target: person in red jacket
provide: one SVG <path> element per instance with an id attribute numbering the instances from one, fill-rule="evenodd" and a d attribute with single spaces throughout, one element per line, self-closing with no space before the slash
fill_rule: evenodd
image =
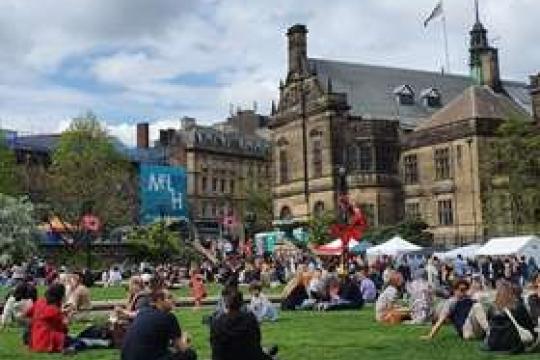
<path id="1" fill-rule="evenodd" d="M 47 290 L 45 294 L 45 298 L 38 299 L 29 310 L 27 314 L 30 320 L 30 336 L 29 347 L 31 351 L 40 352 L 62 352 L 67 345 L 68 318 L 62 312 L 62 303 L 65 293 L 64 285 L 60 284 L 53 284 Z"/>

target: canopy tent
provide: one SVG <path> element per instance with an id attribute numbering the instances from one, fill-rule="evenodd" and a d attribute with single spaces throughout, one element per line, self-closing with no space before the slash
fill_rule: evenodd
<path id="1" fill-rule="evenodd" d="M 415 251 L 423 249 L 421 247 L 411 243 L 405 240 L 399 236 L 394 236 L 394 237 L 382 244 L 369 248 L 366 252 L 368 256 L 373 256 L 386 255 L 396 257 L 400 255 Z"/>
<path id="2" fill-rule="evenodd" d="M 341 239 L 337 239 L 327 244 L 316 247 L 314 251 L 317 255 L 325 255 L 332 256 L 330 255 L 337 256 L 343 254 L 343 244 Z M 348 245 L 349 251 L 353 251 L 355 247 L 361 244 L 357 241 L 351 238 Z"/>
<path id="3" fill-rule="evenodd" d="M 469 258 L 471 259 L 475 257 L 477 252 L 482 246 L 481 244 L 471 244 L 466 246 L 460 247 L 449 251 L 436 253 L 434 255 L 443 260 L 456 259 L 459 254 L 465 259 Z"/>
<path id="4" fill-rule="evenodd" d="M 357 245 L 351 248 L 351 250 L 353 253 L 359 255 L 357 254 L 365 253 L 367 250 L 368 249 L 372 247 L 374 245 L 371 243 L 366 241 L 362 241 Z"/>
<path id="5" fill-rule="evenodd" d="M 533 235 L 527 236 L 505 237 L 491 239 L 477 251 L 476 256 L 507 256 L 511 255 L 524 256 L 527 258 L 533 257 L 538 265 L 540 262 L 540 238 Z"/>

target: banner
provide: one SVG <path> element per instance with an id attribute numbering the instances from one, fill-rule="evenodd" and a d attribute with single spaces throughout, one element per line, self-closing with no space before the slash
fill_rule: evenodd
<path id="1" fill-rule="evenodd" d="M 187 218 L 187 178 L 185 168 L 181 167 L 146 165 L 140 165 L 140 194 L 141 204 L 140 208 L 141 218 L 141 223 L 146 224 L 158 221 L 163 217 L 177 219 L 183 219 Z"/>

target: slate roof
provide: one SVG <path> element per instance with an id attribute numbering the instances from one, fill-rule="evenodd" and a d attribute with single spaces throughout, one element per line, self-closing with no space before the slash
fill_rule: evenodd
<path id="1" fill-rule="evenodd" d="M 441 94 L 441 102 L 443 107 L 460 95 L 463 91 L 473 84 L 469 76 L 377 66 L 309 58 L 310 68 L 315 71 L 322 87 L 325 91 L 330 77 L 333 92 L 346 93 L 351 110 L 351 116 L 361 116 L 366 119 L 399 119 L 402 127 L 411 129 L 415 127 L 440 109 L 440 107 L 427 107 L 420 98 L 421 93 L 430 88 L 436 89 Z M 531 100 L 526 83 L 511 81 L 503 81 L 503 87 L 509 97 L 531 114 Z M 409 85 L 415 93 L 415 105 L 398 105 L 394 90 L 404 85 Z"/>
<path id="2" fill-rule="evenodd" d="M 17 136 L 9 146 L 14 150 L 24 150 L 32 152 L 39 152 L 49 154 L 53 152 L 57 145 L 60 138 L 60 134 L 46 134 L 42 135 Z M 163 150 L 156 148 L 141 149 L 139 148 L 131 148 L 126 146 L 114 137 L 112 140 L 114 145 L 119 152 L 123 154 L 131 161 L 137 163 L 142 163 L 157 164 L 163 162 Z"/>
<path id="3" fill-rule="evenodd" d="M 453 100 L 446 106 L 437 112 L 427 121 L 418 126 L 416 129 L 421 130 L 447 125 L 453 123 L 471 119 L 481 119 L 508 120 L 512 118 L 529 118 L 529 114 L 522 108 L 509 98 L 504 95 L 496 93 L 488 86 L 471 86 L 465 90 L 462 94 Z"/>

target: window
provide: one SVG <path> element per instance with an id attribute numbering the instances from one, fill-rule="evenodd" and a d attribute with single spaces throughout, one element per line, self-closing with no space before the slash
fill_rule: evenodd
<path id="1" fill-rule="evenodd" d="M 289 207 L 287 206 L 283 206 L 280 212 L 280 219 L 283 220 L 287 220 L 292 218 L 292 213 Z"/>
<path id="2" fill-rule="evenodd" d="M 325 207 L 324 204 L 324 202 L 320 201 L 319 201 L 315 203 L 313 211 L 315 217 L 319 217 L 323 215 Z"/>
<path id="3" fill-rule="evenodd" d="M 414 99 L 415 95 L 413 90 L 411 86 L 409 85 L 402 85 L 394 89 L 394 95 L 396 96 L 398 104 L 401 105 L 414 105 L 415 101 Z"/>
<path id="4" fill-rule="evenodd" d="M 456 154 L 456 161 L 459 168 L 463 167 L 462 166 L 462 147 L 463 149 L 462 145 L 457 145 Z"/>
<path id="5" fill-rule="evenodd" d="M 438 90 L 434 88 L 427 88 L 421 92 L 420 96 L 423 100 L 424 106 L 429 107 L 441 107 L 442 103 L 441 100 L 441 96 Z"/>
<path id="6" fill-rule="evenodd" d="M 206 192 L 208 189 L 208 184 L 207 179 L 206 177 L 202 177 L 202 182 L 201 186 L 202 188 L 202 192 Z"/>
<path id="7" fill-rule="evenodd" d="M 322 155 L 321 140 L 318 139 L 313 141 L 312 146 L 312 156 L 313 176 L 316 177 L 321 177 L 322 175 Z"/>
<path id="8" fill-rule="evenodd" d="M 233 194 L 234 194 L 235 190 L 235 182 L 232 178 L 230 181 L 229 188 L 230 186 L 230 193 Z"/>
<path id="9" fill-rule="evenodd" d="M 393 172 L 395 166 L 394 161 L 395 156 L 393 147 L 389 145 L 378 145 L 376 149 L 376 167 L 378 172 L 389 173 Z"/>
<path id="10" fill-rule="evenodd" d="M 216 217 L 217 215 L 217 206 L 214 202 L 211 207 L 211 215 L 212 217 Z"/>
<path id="11" fill-rule="evenodd" d="M 439 225 L 447 226 L 449 225 L 453 225 L 453 217 L 452 202 L 451 198 L 446 200 L 439 200 L 438 203 L 438 209 Z"/>
<path id="12" fill-rule="evenodd" d="M 450 167 L 449 148 L 442 148 L 440 149 L 435 149 L 435 154 L 434 158 L 435 160 L 435 164 L 436 180 L 442 180 L 450 178 Z"/>
<path id="13" fill-rule="evenodd" d="M 421 216 L 420 211 L 420 207 L 418 202 L 411 202 L 405 204 L 405 214 L 407 219 L 414 220 L 419 219 Z"/>
<path id="14" fill-rule="evenodd" d="M 287 151 L 285 150 L 280 150 L 279 155 L 279 163 L 280 179 L 280 183 L 283 184 L 288 182 L 289 180 L 287 156 Z"/>
<path id="15" fill-rule="evenodd" d="M 411 155 L 409 155 L 404 157 L 404 180 L 405 184 L 414 184 L 418 183 L 418 176 L 417 155 L 415 154 Z"/>
<path id="16" fill-rule="evenodd" d="M 362 171 L 367 172 L 372 170 L 373 166 L 373 162 L 372 149 L 367 145 L 360 145 L 358 149 L 359 153 L 359 170 Z"/>
<path id="17" fill-rule="evenodd" d="M 217 192 L 218 185 L 218 181 L 217 178 L 213 178 L 212 181 L 212 190 L 213 192 Z"/>
<path id="18" fill-rule="evenodd" d="M 226 187 L 226 181 L 225 179 L 221 179 L 220 184 L 220 189 L 221 193 L 225 193 Z"/>

